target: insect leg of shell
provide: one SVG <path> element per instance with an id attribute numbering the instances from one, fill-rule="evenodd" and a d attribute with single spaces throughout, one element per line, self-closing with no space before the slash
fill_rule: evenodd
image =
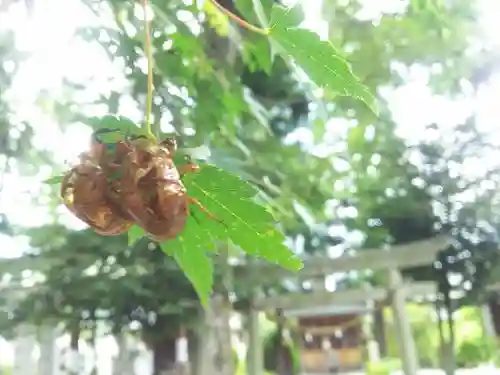
<path id="1" fill-rule="evenodd" d="M 226 227 L 227 230 L 228 228 L 228 227 L 222 220 L 218 218 L 206 209 L 198 200 L 194 198 L 188 197 L 188 202 L 195 205 L 204 213 L 210 218 L 218 222 Z"/>
<path id="2" fill-rule="evenodd" d="M 184 164 L 177 166 L 177 169 L 182 177 L 184 174 L 197 172 L 201 169 L 198 165 L 193 162 L 191 156 L 185 154 L 184 159 L 186 162 L 186 164 Z"/>
<path id="3" fill-rule="evenodd" d="M 182 176 L 188 173 L 191 173 L 199 171 L 200 167 L 198 165 L 194 164 L 186 164 L 177 167 L 178 171 L 180 174 Z"/>

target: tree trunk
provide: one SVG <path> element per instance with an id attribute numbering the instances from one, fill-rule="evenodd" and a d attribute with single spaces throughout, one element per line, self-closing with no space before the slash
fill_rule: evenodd
<path id="1" fill-rule="evenodd" d="M 447 369 L 449 369 L 449 344 L 444 332 L 444 327 L 441 309 L 437 303 L 436 307 L 438 322 L 438 326 L 439 338 L 440 346 L 439 344 L 440 351 L 439 355 L 440 363 L 441 368 L 447 373 Z"/>
<path id="2" fill-rule="evenodd" d="M 448 365 L 446 369 L 445 368 L 446 375 L 454 375 L 456 369 L 455 344 L 455 326 L 453 316 L 453 310 L 452 306 L 447 305 L 447 310 L 448 314 L 447 319 L 447 325 L 449 333 L 448 356 Z"/>
<path id="3" fill-rule="evenodd" d="M 235 370 L 233 349 L 231 340 L 232 338 L 229 322 L 232 310 L 232 306 L 229 297 L 229 293 L 233 291 L 232 268 L 228 263 L 229 253 L 229 249 L 227 244 L 222 244 L 219 246 L 220 252 L 219 260 L 220 258 L 221 281 L 214 286 L 214 292 L 210 300 L 209 304 L 202 312 L 203 317 L 198 328 L 198 333 L 200 341 L 200 366 L 203 370 L 203 375 L 234 375 Z"/>
<path id="4" fill-rule="evenodd" d="M 373 315 L 373 336 L 378 346 L 379 354 L 380 358 L 384 358 L 388 356 L 386 333 L 386 327 L 384 313 L 384 309 L 376 309 Z"/>
<path id="5" fill-rule="evenodd" d="M 68 328 L 70 335 L 70 343 L 69 348 L 65 356 L 64 361 L 61 365 L 62 372 L 71 375 L 76 375 L 80 374 L 83 370 L 85 365 L 83 358 L 79 351 L 79 340 L 81 331 L 80 326 L 80 320 L 74 320 L 69 324 Z"/>
<path id="6" fill-rule="evenodd" d="M 201 370 L 200 363 L 200 341 L 197 334 L 195 330 L 188 330 L 187 334 L 188 344 L 188 354 L 190 373 L 192 375 L 203 375 Z"/>
<path id="7" fill-rule="evenodd" d="M 277 363 L 277 375 L 294 375 L 293 357 L 290 349 L 286 343 L 284 338 L 284 334 L 285 318 L 281 309 L 277 309 L 277 328 L 279 340 L 278 342 Z"/>
<path id="8" fill-rule="evenodd" d="M 79 323 L 80 322 L 76 323 L 70 327 L 70 349 L 77 351 L 79 351 L 79 346 L 80 330 Z"/>
<path id="9" fill-rule="evenodd" d="M 135 373 L 134 369 L 134 365 L 135 361 L 139 354 L 139 351 L 131 345 L 133 341 L 128 337 L 126 333 L 121 331 L 117 326 L 113 331 L 113 335 L 118 345 L 118 355 L 113 362 L 113 366 L 112 375 L 132 375 Z"/>
<path id="10" fill-rule="evenodd" d="M 290 350 L 288 346 L 281 342 L 278 348 L 277 369 L 277 375 L 294 375 L 294 369 L 293 358 Z"/>
<path id="11" fill-rule="evenodd" d="M 436 308 L 438 319 L 438 326 L 440 342 L 440 357 L 441 367 L 446 375 L 454 375 L 456 366 L 455 362 L 454 351 L 454 332 L 451 330 L 448 331 L 449 335 L 446 338 L 444 331 L 444 322 L 442 316 L 441 305 L 439 301 L 436 304 Z M 450 318 L 453 319 L 449 315 L 448 320 L 448 329 L 453 329 L 453 323 L 450 323 Z M 448 314 L 450 313 L 447 308 Z"/>
<path id="12" fill-rule="evenodd" d="M 483 329 L 483 333 L 486 337 L 491 338 L 496 338 L 497 334 L 495 329 L 494 318 L 489 302 L 488 302 L 478 307 L 479 310 L 480 308 L 481 316 L 481 321 Z"/>
<path id="13" fill-rule="evenodd" d="M 201 368 L 204 375 L 233 375 L 235 370 L 234 367 L 234 359 L 229 322 L 231 308 L 224 296 L 216 294 L 211 299 L 210 304 L 205 310 L 203 324 L 200 324 L 198 333 L 200 341 L 200 359 L 199 368 Z"/>
<path id="14" fill-rule="evenodd" d="M 495 330 L 496 336 L 500 336 L 500 305 L 497 300 L 497 298 L 491 298 L 488 304 L 491 314 L 493 318 L 493 322 Z"/>
<path id="15" fill-rule="evenodd" d="M 442 347 L 446 340 L 444 334 L 443 320 L 442 317 L 440 308 L 438 303 L 436 303 L 436 309 L 437 317 L 438 329 L 440 345 Z"/>
<path id="16" fill-rule="evenodd" d="M 97 351 L 97 321 L 95 318 L 95 314 L 93 314 L 94 318 L 92 322 L 91 338 L 89 343 L 92 349 L 93 357 L 92 369 L 90 375 L 98 375 Z"/>
<path id="17" fill-rule="evenodd" d="M 176 343 L 177 337 L 165 336 L 162 339 L 158 339 L 151 343 L 151 348 L 153 352 L 153 375 L 164 375 L 173 373 L 176 369 Z"/>

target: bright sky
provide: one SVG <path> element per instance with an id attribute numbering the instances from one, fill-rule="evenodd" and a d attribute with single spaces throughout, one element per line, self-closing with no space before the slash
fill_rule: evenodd
<path id="1" fill-rule="evenodd" d="M 62 80 L 65 76 L 93 88 L 77 99 L 90 100 L 98 93 L 126 87 L 126 83 L 119 75 L 120 70 L 112 63 L 98 46 L 71 39 L 77 26 L 95 23 L 94 15 L 76 0 L 47 0 L 34 2 L 35 10 L 29 22 L 24 16 L 24 10 L 21 6 L 13 7 L 10 14 L 0 14 L 0 32 L 12 28 L 16 30 L 19 48 L 30 53 L 31 57 L 23 66 L 16 78 L 10 99 L 19 120 L 24 119 L 37 124 L 41 130 L 36 135 L 35 146 L 52 150 L 60 162 L 74 159 L 85 147 L 90 134 L 89 129 L 73 126 L 63 135 L 54 121 L 41 110 L 37 97 L 40 92 L 45 91 L 55 98 L 64 98 L 66 94 Z M 417 71 L 413 81 L 392 96 L 396 109 L 396 117 L 407 125 L 400 131 L 413 139 L 419 132 L 418 128 L 432 120 L 451 125 L 463 119 L 475 106 L 479 114 L 480 127 L 495 133 L 500 113 L 498 102 L 500 91 L 500 75 L 496 76 L 476 99 L 469 98 L 458 104 L 431 95 L 422 76 Z M 44 188 L 41 184 L 22 183 L 24 179 L 17 176 L 8 176 L 0 200 L 0 212 L 5 212 L 13 222 L 35 226 L 47 222 L 48 216 L 43 206 L 30 203 L 29 195 L 38 192 L 43 194 Z M 484 33 L 484 43 L 495 47 L 500 52 L 500 28 L 498 20 L 500 13 L 500 0 L 479 0 L 483 11 L 481 21 Z M 27 241 L 0 236 L 0 246 L 3 257 L 16 257 L 27 248 Z M 398 0 L 366 0 L 366 15 L 376 15 L 382 10 L 400 8 L 405 2 Z M 320 0 L 308 0 L 308 16 L 307 25 L 324 33 L 324 25 L 318 23 Z M 121 114 L 137 120 L 141 120 L 141 112 L 133 102 L 126 102 L 120 107 Z M 12 360 L 11 348 L 0 340 L 0 363 Z M 51 175 L 51 168 L 41 168 L 36 180 L 41 181 Z M 68 215 L 66 222 L 82 227 L 80 223 Z M 106 113 L 106 108 L 93 108 L 94 115 Z M 113 344 L 107 341 L 100 343 L 99 352 Z M 478 163 L 466 167 L 473 173 L 477 170 Z M 488 160 L 483 160 L 480 168 L 484 168 Z M 115 77 L 110 85 L 108 77 Z M 24 189 L 19 186 L 29 186 L 29 191 Z M 497 156 L 492 158 L 494 162 L 500 160 Z"/>

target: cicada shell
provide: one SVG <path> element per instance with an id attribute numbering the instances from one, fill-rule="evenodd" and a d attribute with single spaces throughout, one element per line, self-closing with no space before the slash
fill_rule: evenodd
<path id="1" fill-rule="evenodd" d="M 179 233 L 183 231 L 188 213 L 188 199 L 186 190 L 180 179 L 179 173 L 173 161 L 169 150 L 164 147 L 139 143 L 135 143 L 133 150 L 125 157 L 121 171 L 122 202 L 127 214 L 155 240 L 162 241 L 175 238 Z"/>
<path id="2" fill-rule="evenodd" d="M 71 169 L 65 176 L 61 185 L 61 194 L 64 204 L 74 215 L 94 229 L 98 233 L 104 235 L 117 235 L 126 232 L 132 227 L 133 222 L 125 219 L 118 213 L 118 209 L 113 204 L 109 202 L 106 195 L 108 187 L 106 176 L 101 169 L 97 166 L 88 162 L 79 165 Z"/>
<path id="3" fill-rule="evenodd" d="M 106 142 L 96 135 L 92 139 L 88 152 L 81 155 L 79 164 L 68 172 L 62 182 L 61 193 L 64 203 L 73 214 L 93 228 L 97 233 L 105 235 L 116 235 L 126 232 L 135 224 L 141 226 L 154 240 L 163 241 L 175 238 L 184 229 L 188 213 L 189 198 L 173 159 L 177 146 L 175 138 L 168 138 L 159 144 L 144 137 Z M 182 173 L 196 170 L 194 164 L 189 164 L 189 168 L 181 169 Z M 105 129 L 100 133 L 113 132 L 113 129 Z"/>

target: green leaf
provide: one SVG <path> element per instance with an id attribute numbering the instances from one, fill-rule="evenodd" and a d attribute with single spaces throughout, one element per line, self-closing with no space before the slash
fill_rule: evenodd
<path id="1" fill-rule="evenodd" d="M 362 150 L 366 149 L 366 140 L 365 135 L 367 127 L 362 124 L 357 124 L 357 125 L 348 130 L 347 144 L 348 150 L 353 154 Z"/>
<path id="2" fill-rule="evenodd" d="M 144 133 L 140 127 L 135 122 L 128 118 L 123 116 L 109 114 L 101 117 L 93 117 L 86 119 L 85 123 L 90 126 L 96 131 L 101 131 L 99 138 L 104 142 L 114 142 L 126 135 L 140 135 Z"/>
<path id="3" fill-rule="evenodd" d="M 221 36 L 227 37 L 229 34 L 229 22 L 227 16 L 219 11 L 217 7 L 210 1 L 203 3 L 202 9 L 207 16 L 207 20 L 211 27 Z"/>
<path id="4" fill-rule="evenodd" d="M 250 70 L 255 71 L 262 70 L 268 74 L 272 73 L 271 72 L 274 54 L 271 47 L 269 39 L 265 36 L 250 32 L 245 33 L 245 39 L 242 45 L 243 57 Z M 236 0 L 235 3 L 236 7 L 242 14 L 247 21 L 256 26 L 267 28 L 268 26 L 267 16 L 264 12 L 264 8 L 260 2 L 260 0 Z"/>
<path id="5" fill-rule="evenodd" d="M 269 24 L 269 18 L 270 12 L 266 12 L 266 6 L 273 2 L 273 0 L 252 0 L 248 2 L 251 3 L 258 20 L 259 25 L 263 28 L 268 28 Z M 272 4 L 268 9 L 271 10 L 272 8 Z"/>
<path id="6" fill-rule="evenodd" d="M 65 176 L 54 176 L 44 180 L 44 182 L 45 184 L 52 185 L 60 184 L 62 181 L 64 177 Z"/>
<path id="7" fill-rule="evenodd" d="M 115 129 L 103 128 L 104 129 L 99 129 L 94 132 L 94 137 L 101 142 L 105 143 L 106 144 L 114 144 L 119 141 L 124 139 L 126 134 L 125 131 L 123 131 L 117 128 Z"/>
<path id="8" fill-rule="evenodd" d="M 235 0 L 235 4 L 238 11 L 242 13 L 246 21 L 256 26 L 263 28 L 269 28 L 269 19 L 274 1 L 275 0 Z"/>
<path id="9" fill-rule="evenodd" d="M 283 50 L 284 54 L 292 58 L 308 75 L 318 86 L 326 88 L 339 95 L 353 97 L 366 103 L 373 112 L 378 115 L 378 110 L 375 99 L 367 87 L 362 84 L 352 71 L 348 63 L 339 51 L 335 48 L 331 42 L 321 40 L 317 34 L 311 31 L 299 28 L 298 6 L 288 9 L 282 6 L 275 4 L 272 9 L 270 35 Z"/>
<path id="10" fill-rule="evenodd" d="M 322 141 L 325 135 L 325 123 L 326 122 L 321 119 L 316 119 L 312 124 L 312 130 L 314 141 L 318 143 Z"/>
<path id="11" fill-rule="evenodd" d="M 276 3 L 274 3 L 271 11 L 271 15 L 269 24 L 270 28 L 298 28 L 300 24 L 304 21 L 304 13 L 300 4 L 296 4 L 294 7 L 288 8 L 285 7 Z"/>
<path id="12" fill-rule="evenodd" d="M 198 200 L 203 207 L 211 215 L 215 216 L 215 220 L 194 205 L 190 210 L 191 214 L 196 216 L 203 226 L 216 240 L 230 240 L 248 254 L 260 257 L 268 261 L 294 271 L 302 269 L 302 262 L 288 247 L 284 245 L 285 237 L 276 227 L 276 221 L 267 208 L 257 203 L 254 198 L 257 193 L 256 189 L 247 182 L 232 174 L 211 165 L 202 165 L 199 172 L 184 176 L 184 180 L 189 196 Z M 218 221 L 222 221 L 224 225 Z"/>
<path id="13" fill-rule="evenodd" d="M 185 230 L 174 240 L 165 242 L 161 244 L 162 250 L 167 254 L 173 257 L 192 284 L 200 299 L 202 305 L 206 307 L 213 287 L 213 261 L 206 253 L 215 251 L 214 239 L 209 229 L 204 226 L 199 224 L 195 216 L 189 216 L 186 223 Z"/>
<path id="14" fill-rule="evenodd" d="M 127 232 L 128 240 L 128 245 L 130 246 L 134 245 L 137 241 L 146 236 L 146 232 L 140 227 L 136 225 L 135 225 Z"/>

